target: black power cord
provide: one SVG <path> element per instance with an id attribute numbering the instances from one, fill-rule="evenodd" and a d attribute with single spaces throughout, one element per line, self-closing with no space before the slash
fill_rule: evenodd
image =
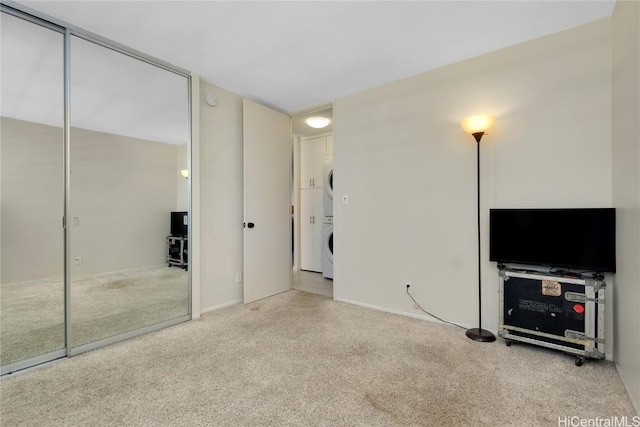
<path id="1" fill-rule="evenodd" d="M 424 309 L 420 305 L 409 292 L 409 285 L 407 285 L 406 290 L 407 295 L 410 297 L 419 309 L 428 315 L 444 323 L 452 325 L 462 329 L 467 330 L 467 328 L 449 321 L 442 319 L 439 317 L 429 312 Z"/>

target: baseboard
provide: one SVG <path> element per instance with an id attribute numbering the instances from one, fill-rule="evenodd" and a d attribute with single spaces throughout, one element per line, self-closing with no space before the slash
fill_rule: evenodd
<path id="1" fill-rule="evenodd" d="M 235 300 L 221 304 L 210 307 L 203 309 L 201 309 L 200 313 L 202 314 L 214 311 L 234 305 L 238 304 L 243 302 L 242 298 L 237 300 Z"/>
<path id="2" fill-rule="evenodd" d="M 158 264 L 149 266 L 129 268 L 129 269 L 92 273 L 80 275 L 73 275 L 71 280 L 82 280 L 92 278 L 96 278 L 105 277 L 116 274 L 129 273 L 138 271 L 141 272 L 154 270 L 163 268 L 167 268 L 167 264 Z M 64 276 L 59 277 L 47 278 L 25 281 L 2 284 L 3 287 L 8 286 L 14 286 L 34 285 L 56 281 L 60 281 L 60 283 L 64 283 Z"/>
<path id="3" fill-rule="evenodd" d="M 169 268 L 166 263 L 164 264 L 154 265 L 142 267 L 137 267 L 128 269 L 112 271 L 107 272 L 91 273 L 90 274 L 73 276 L 72 279 L 80 279 L 95 278 L 109 276 L 115 274 L 129 273 L 138 272 L 151 271 L 153 270 Z"/>
<path id="4" fill-rule="evenodd" d="M 390 313 L 417 319 L 424 320 L 448 326 L 453 326 L 427 315 L 416 314 L 407 312 L 374 305 L 350 300 L 341 298 L 335 298 L 336 302 L 337 301 L 343 302 L 359 306 L 376 310 Z M 469 325 L 457 323 L 456 324 L 466 329 L 475 328 L 478 326 L 473 325 Z M 497 330 L 487 329 L 495 335 L 497 335 Z"/>
<path id="5" fill-rule="evenodd" d="M 614 362 L 615 367 L 627 394 L 637 416 L 640 416 L 640 403 L 633 400 L 632 396 L 629 389 L 628 385 L 625 380 L 624 376 L 623 376 L 617 363 Z"/>

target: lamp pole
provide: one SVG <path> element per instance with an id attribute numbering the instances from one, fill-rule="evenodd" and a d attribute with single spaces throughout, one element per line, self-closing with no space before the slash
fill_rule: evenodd
<path id="1" fill-rule="evenodd" d="M 480 203 L 480 141 L 485 132 L 476 132 L 472 134 L 477 142 L 477 244 L 478 266 L 478 315 L 479 319 L 478 324 L 478 328 L 474 328 L 466 330 L 466 336 L 476 341 L 485 342 L 492 342 L 496 340 L 495 336 L 489 331 L 482 329 L 481 315 L 482 311 L 481 298 L 482 289 L 481 282 L 481 234 Z"/>

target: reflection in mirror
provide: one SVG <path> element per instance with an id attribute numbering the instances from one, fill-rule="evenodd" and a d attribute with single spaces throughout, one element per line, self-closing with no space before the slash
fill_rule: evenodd
<path id="1" fill-rule="evenodd" d="M 75 347 L 187 315 L 189 311 L 188 256 L 188 237 L 183 235 L 172 235 L 172 212 L 187 211 L 187 181 L 179 171 L 187 168 L 188 112 L 188 80 L 184 77 L 76 37 L 71 38 L 71 182 L 70 186 L 71 216 L 79 218 L 71 231 L 71 345 Z"/>
<path id="2" fill-rule="evenodd" d="M 33 23 L 14 17 L 3 12 L 0 16 L 1 43 L 0 52 L 1 79 L 0 110 L 0 223 L 0 277 L 0 364 L 4 367 L 32 357 L 45 355 L 65 348 L 64 269 L 64 252 L 62 218 L 64 214 L 63 109 L 63 35 Z"/>

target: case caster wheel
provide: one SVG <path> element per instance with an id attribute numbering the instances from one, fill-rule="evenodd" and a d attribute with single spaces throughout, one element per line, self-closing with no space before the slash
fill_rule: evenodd
<path id="1" fill-rule="evenodd" d="M 512 341 L 510 340 L 505 340 L 505 344 L 508 348 L 509 347 L 512 345 Z"/>
<path id="2" fill-rule="evenodd" d="M 574 362 L 576 366 L 580 367 L 581 366 L 584 364 L 585 360 L 585 358 L 583 357 L 576 357 Z"/>

